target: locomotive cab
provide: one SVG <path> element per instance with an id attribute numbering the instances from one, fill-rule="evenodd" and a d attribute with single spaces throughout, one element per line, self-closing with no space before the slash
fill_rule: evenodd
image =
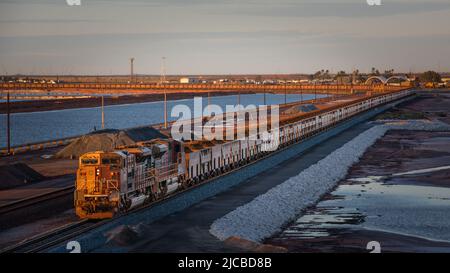
<path id="1" fill-rule="evenodd" d="M 75 202 L 76 214 L 80 217 L 94 219 L 111 218 L 119 210 L 120 198 L 120 186 L 121 166 L 124 164 L 121 155 L 117 153 L 97 152 L 93 152 L 81 156 L 79 160 L 79 167 L 77 173 L 76 189 L 74 198 Z"/>

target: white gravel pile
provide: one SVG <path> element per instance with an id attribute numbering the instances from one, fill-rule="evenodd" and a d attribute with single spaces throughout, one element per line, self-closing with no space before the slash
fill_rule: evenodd
<path id="1" fill-rule="evenodd" d="M 308 206 L 313 204 L 324 194 L 333 188 L 337 182 L 345 178 L 348 168 L 358 161 L 368 147 L 372 145 L 390 129 L 437 131 L 445 131 L 450 130 L 450 126 L 444 123 L 419 120 L 411 121 L 397 121 L 375 126 L 359 135 L 315 164 L 293 177 L 273 188 L 246 204 L 238 208 L 212 223 L 209 232 L 221 240 L 225 240 L 231 236 L 236 236 L 254 241 L 260 241 L 279 231 L 284 224 L 298 216 L 299 212 Z"/>

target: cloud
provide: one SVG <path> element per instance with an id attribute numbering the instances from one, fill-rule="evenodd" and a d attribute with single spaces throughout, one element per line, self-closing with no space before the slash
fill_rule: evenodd
<path id="1" fill-rule="evenodd" d="M 15 23 L 13 24 L 20 23 L 47 23 L 51 24 L 60 23 L 87 23 L 100 22 L 105 20 L 93 19 L 69 19 L 65 18 L 57 19 L 58 18 L 50 19 L 43 19 L 37 18 L 35 19 L 0 19 L 0 24 L 7 23 Z"/>
<path id="2" fill-rule="evenodd" d="M 413 14 L 446 10 L 450 10 L 450 2 L 433 2 L 429 1 L 417 2 L 400 2 L 382 1 L 382 6 L 369 6 L 365 0 L 354 2 L 304 2 L 280 4 L 275 2 L 270 4 L 262 5 L 235 5 L 219 10 L 214 10 L 213 13 L 218 14 L 228 14 L 254 16 L 277 17 L 337 17 L 343 18 L 366 17 L 373 17 L 390 16 L 406 14 Z"/>

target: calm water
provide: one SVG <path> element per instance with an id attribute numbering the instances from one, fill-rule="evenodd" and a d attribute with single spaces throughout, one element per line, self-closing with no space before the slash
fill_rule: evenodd
<path id="1" fill-rule="evenodd" d="M 29 113 L 19 113 L 11 115 L 11 134 L 13 146 L 27 143 L 43 141 L 73 136 L 91 132 L 94 128 L 101 129 L 101 110 L 99 106 L 95 108 L 71 109 Z M 105 126 L 108 128 L 115 128 L 119 129 L 145 125 L 159 123 L 163 122 L 164 117 L 163 110 L 163 102 L 148 102 L 135 104 L 107 106 L 105 108 Z M 231 96 L 210 97 L 211 104 L 218 104 L 225 110 L 225 105 L 233 105 L 237 103 L 237 95 L 229 95 Z M 240 103 L 244 105 L 254 104 L 257 105 L 263 104 L 264 100 L 264 94 L 247 94 L 241 96 Z M 6 147 L 6 114 L 0 115 L 0 147 Z M 169 120 L 175 120 L 177 117 L 170 117 L 170 113 L 173 106 L 179 104 L 184 104 L 193 109 L 193 99 L 187 99 L 185 100 L 169 101 L 168 106 Z M 279 104 L 284 103 L 284 94 L 267 94 L 266 97 L 267 104 Z M 300 101 L 300 94 L 287 94 L 287 102 Z M 313 94 L 303 94 L 303 101 L 314 98 Z M 207 106 L 207 98 L 203 97 L 203 106 Z"/>
<path id="2" fill-rule="evenodd" d="M 310 238 L 331 236 L 327 230 L 336 229 L 354 228 L 384 231 L 441 241 L 450 241 L 450 189 L 446 187 L 429 186 L 417 184 L 397 184 L 396 179 L 389 179 L 383 182 L 374 181 L 340 185 L 332 194 L 338 198 L 320 202 L 315 209 L 302 216 L 280 235 L 284 238 Z M 408 183 L 418 183 L 413 178 L 409 178 Z"/>
<path id="3" fill-rule="evenodd" d="M 10 99 L 10 102 L 17 102 L 22 101 L 26 101 L 28 100 L 16 99 Z M 0 99 L 0 103 L 5 103 L 8 101 L 6 100 Z"/>

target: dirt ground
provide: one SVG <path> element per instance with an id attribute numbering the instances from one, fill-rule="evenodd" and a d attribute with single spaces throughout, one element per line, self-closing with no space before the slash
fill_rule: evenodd
<path id="1" fill-rule="evenodd" d="M 76 172 L 78 165 L 78 159 L 58 159 L 54 158 L 46 159 L 41 156 L 52 155 L 59 151 L 64 146 L 59 146 L 61 147 L 49 148 L 43 150 L 33 151 L 25 153 L 20 153 L 12 156 L 6 157 L 0 157 L 0 165 L 6 165 L 19 162 L 27 164 L 27 165 L 43 175 L 49 177 L 53 177 L 65 175 L 69 174 L 73 174 Z"/>
<path id="2" fill-rule="evenodd" d="M 388 111 L 377 116 L 376 119 L 407 119 L 405 120 L 414 119 L 434 119 L 439 120 L 443 122 L 450 123 L 450 92 L 430 92 L 429 93 L 421 92 L 418 98 L 401 104 Z"/>

